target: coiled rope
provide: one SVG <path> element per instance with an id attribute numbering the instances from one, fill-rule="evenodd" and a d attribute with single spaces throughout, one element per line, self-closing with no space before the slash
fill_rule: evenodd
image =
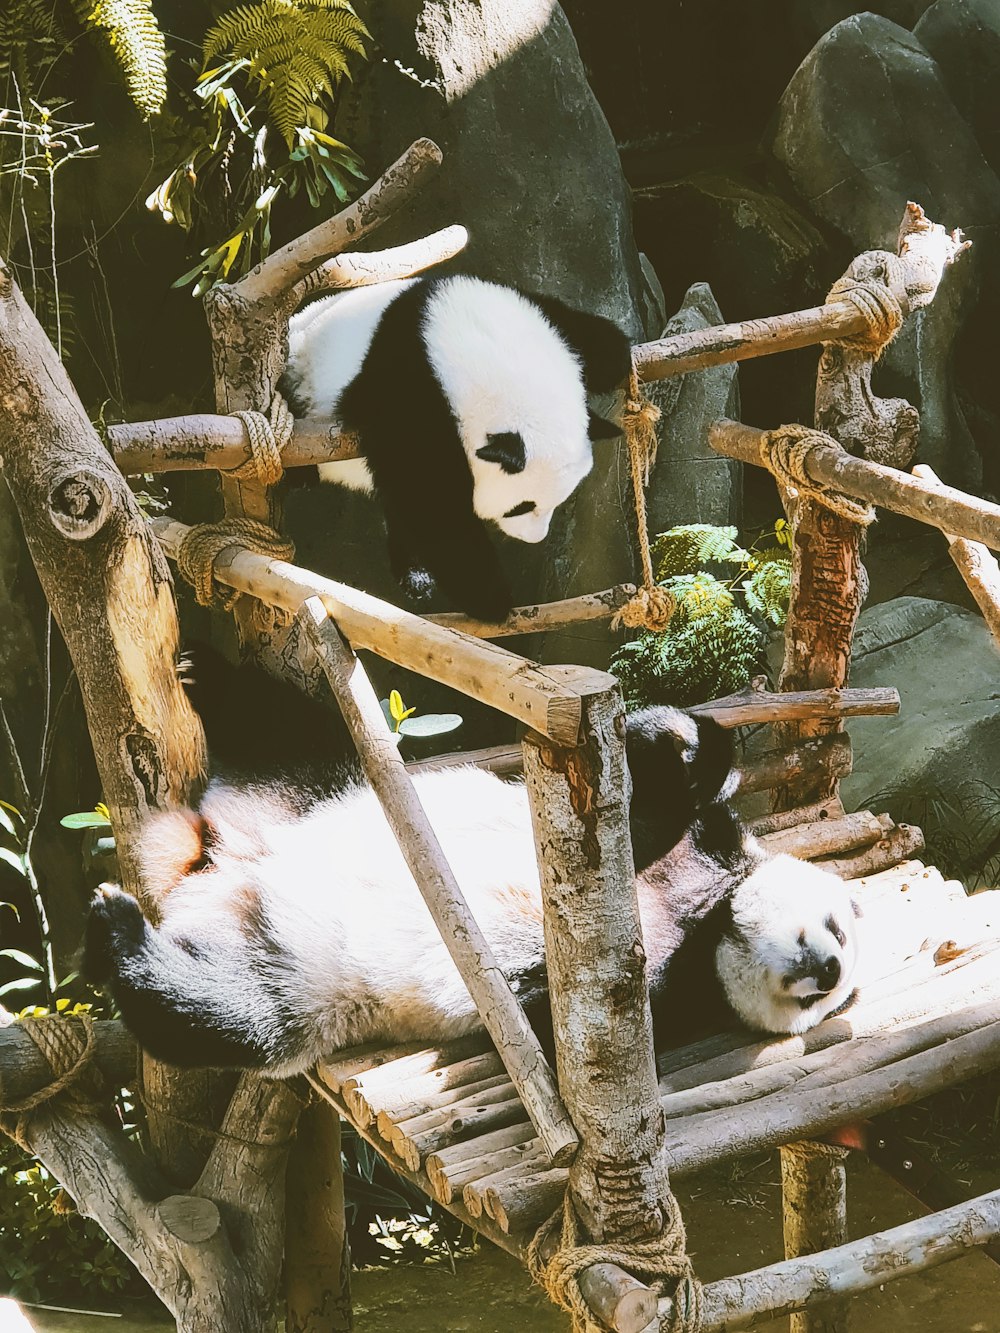
<path id="1" fill-rule="evenodd" d="M 294 545 L 271 527 L 258 521 L 242 518 L 227 518 L 217 523 L 198 525 L 189 529 L 179 547 L 176 560 L 178 571 L 193 588 L 196 599 L 200 605 L 231 612 L 243 593 L 219 583 L 215 576 L 215 564 L 222 552 L 234 547 L 241 547 L 263 556 L 281 560 L 292 560 L 295 550 Z M 258 627 L 265 629 L 290 620 L 290 614 L 253 598 L 255 605 L 253 615 Z"/>
<path id="2" fill-rule="evenodd" d="M 868 327 L 865 332 L 838 339 L 838 343 L 865 351 L 877 359 L 899 330 L 904 320 L 904 312 L 890 285 L 894 277 L 900 286 L 904 281 L 903 263 L 898 257 L 888 252 L 879 252 L 876 259 L 885 276 L 868 278 L 856 277 L 849 272 L 835 282 L 826 298 L 827 304 L 843 301 L 851 302 L 865 319 Z M 875 255 L 861 256 L 852 267 L 867 259 L 872 261 Z"/>
<path id="3" fill-rule="evenodd" d="M 26 1137 L 31 1114 L 57 1097 L 64 1109 L 80 1114 L 94 1114 L 101 1106 L 102 1081 L 93 1064 L 95 1045 L 95 1030 L 92 1018 L 87 1013 L 72 1016 L 50 1015 L 38 1018 L 26 1017 L 18 1020 L 18 1026 L 31 1038 L 53 1073 L 53 1080 L 24 1098 L 0 1104 L 0 1129 L 27 1151 L 32 1151 Z"/>
<path id="4" fill-rule="evenodd" d="M 676 600 L 668 590 L 657 585 L 654 576 L 649 542 L 646 495 L 650 472 L 657 450 L 656 424 L 660 417 L 660 410 L 642 392 L 634 358 L 631 365 L 623 423 L 623 429 L 628 449 L 636 514 L 638 543 L 642 567 L 642 586 L 616 613 L 611 622 L 611 627 L 645 628 L 656 633 L 666 628 L 676 607 Z"/>
<path id="5" fill-rule="evenodd" d="M 686 1251 L 686 1233 L 676 1200 L 668 1194 L 668 1216 L 662 1231 L 652 1239 L 590 1244 L 581 1242 L 582 1229 L 568 1189 L 562 1204 L 538 1230 L 527 1248 L 526 1263 L 533 1280 L 544 1288 L 552 1301 L 572 1315 L 574 1333 L 603 1333 L 602 1326 L 596 1323 L 580 1288 L 579 1278 L 582 1271 L 596 1264 L 615 1264 L 664 1295 L 672 1295 L 672 1313 L 668 1321 L 659 1324 L 664 1333 L 696 1333 L 701 1325 L 701 1287 Z M 546 1261 L 541 1255 L 558 1232 L 558 1247 Z"/>
<path id="6" fill-rule="evenodd" d="M 799 494 L 843 518 L 866 527 L 876 518 L 876 512 L 873 506 L 849 496 L 811 478 L 807 469 L 808 456 L 816 447 L 832 448 L 845 453 L 840 444 L 832 437 L 821 431 L 798 424 L 790 424 L 781 426 L 764 434 L 759 445 L 761 461 L 774 475 L 781 486 L 795 490 Z"/>
<path id="7" fill-rule="evenodd" d="M 253 410 L 236 411 L 230 415 L 240 420 L 246 429 L 250 450 L 250 457 L 237 467 L 228 470 L 226 475 L 237 479 L 255 481 L 266 487 L 275 486 L 283 475 L 282 453 L 292 435 L 294 419 L 287 402 L 280 393 L 274 392 L 268 414 Z"/>

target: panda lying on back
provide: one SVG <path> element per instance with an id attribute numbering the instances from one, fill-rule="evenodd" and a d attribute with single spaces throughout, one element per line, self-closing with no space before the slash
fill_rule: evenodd
<path id="1" fill-rule="evenodd" d="M 392 571 L 411 598 L 423 602 L 436 585 L 466 612 L 493 623 L 504 619 L 512 607 L 511 594 L 483 520 L 517 540 L 534 543 L 546 537 L 553 513 L 592 469 L 592 441 L 617 435 L 618 428 L 588 411 L 587 394 L 609 391 L 625 380 L 631 351 L 625 335 L 606 319 L 572 310 L 554 298 L 535 297 L 469 276 L 391 281 L 322 298 L 292 318 L 284 389 L 297 415 L 332 418 L 359 437 L 361 459 L 319 466 L 322 479 L 377 494 L 385 514 Z"/>
<path id="2" fill-rule="evenodd" d="M 280 1078 L 302 1071 L 336 1048 L 372 1041 L 448 1040 L 480 1027 L 478 1015 L 408 872 L 372 791 L 359 779 L 303 812 L 300 791 L 278 785 L 210 786 L 199 809 L 156 815 L 147 827 L 143 849 L 144 883 L 162 918 L 156 928 L 145 921 L 133 897 L 104 887 L 93 902 L 87 933 L 83 971 L 94 982 L 108 986 L 128 1026 L 152 1054 L 177 1065 L 253 1067 Z M 727 800 L 733 786 L 731 739 L 715 723 L 661 706 L 637 712 L 628 719 L 627 752 L 633 775 L 632 831 L 657 1050 L 684 1040 L 721 1019 L 779 1033 L 802 1032 L 850 1003 L 856 952 L 853 906 L 846 885 L 825 871 L 787 856 L 768 857 L 743 829 Z M 502 968 L 543 1039 L 548 1023 L 540 893 L 525 789 L 482 770 L 462 767 L 417 775 L 419 794 L 465 895 Z"/>

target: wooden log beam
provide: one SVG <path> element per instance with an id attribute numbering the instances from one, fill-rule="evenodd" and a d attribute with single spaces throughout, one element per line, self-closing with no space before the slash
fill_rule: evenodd
<path id="1" fill-rule="evenodd" d="M 37 1046 L 24 1029 L 12 1021 L 10 1025 L 0 1025 L 0 1106 L 22 1101 L 52 1081 L 52 1070 Z M 108 1087 L 125 1087 L 135 1076 L 138 1048 L 135 1040 L 119 1020 L 98 1020 L 94 1024 L 95 1042 L 94 1060 Z"/>
<path id="2" fill-rule="evenodd" d="M 361 666 L 318 598 L 309 598 L 298 618 L 319 660 L 356 745 L 366 773 L 410 871 L 507 1070 L 527 1113 L 553 1162 L 567 1162 L 576 1151 L 579 1142 L 539 1043 L 467 904 L 421 804 L 386 725 L 378 698 Z"/>
<path id="3" fill-rule="evenodd" d="M 728 728 L 766 723 L 776 723 L 809 719 L 838 719 L 857 716 L 885 716 L 898 714 L 900 704 L 898 691 L 893 688 L 852 689 L 848 688 L 817 688 L 776 692 L 751 689 L 702 704 L 695 704 L 688 710 L 696 715 L 711 717 L 721 725 Z"/>
<path id="4" fill-rule="evenodd" d="M 933 486 L 919 478 L 861 459 L 854 458 L 833 446 L 817 446 L 806 459 L 806 470 L 812 481 L 889 510 L 918 520 L 947 533 L 981 543 L 993 550 L 1000 551 L 1000 506 L 944 485 Z M 724 418 L 711 426 L 709 436 L 712 447 L 725 456 L 758 466 L 764 466 L 759 448 L 766 431 Z"/>
<path id="5" fill-rule="evenodd" d="M 758 838 L 765 850 L 774 855 L 783 853 L 806 859 L 843 853 L 868 846 L 883 838 L 886 831 L 880 821 L 869 811 L 862 811 L 839 818 L 829 818 L 798 824 L 793 827 L 762 834 Z"/>
<path id="6" fill-rule="evenodd" d="M 907 1276 L 965 1256 L 1000 1236 L 1000 1189 L 911 1222 L 805 1258 L 790 1260 L 708 1285 L 702 1290 L 702 1333 L 731 1333 L 799 1311 L 819 1308 L 830 1302 L 875 1288 L 890 1280 Z M 659 1318 L 668 1327 L 674 1313 L 670 1300 L 659 1301 Z"/>
<path id="7" fill-rule="evenodd" d="M 205 413 L 109 426 L 107 433 L 109 445 L 120 470 L 127 475 L 210 469 L 224 472 L 238 468 L 251 458 L 249 439 L 243 422 L 235 416 Z M 285 468 L 313 465 L 327 461 L 344 461 L 358 457 L 356 436 L 341 433 L 338 423 L 312 418 L 302 418 L 295 421 L 291 438 L 281 455 Z"/>
<path id="8" fill-rule="evenodd" d="M 793 1260 L 845 1244 L 847 1240 L 847 1198 L 845 1161 L 848 1151 L 808 1140 L 784 1146 L 780 1149 L 783 1217 L 783 1235 L 786 1260 Z M 841 1299 L 825 1303 L 820 1310 L 808 1310 L 791 1313 L 788 1333 L 848 1333 L 849 1319 L 846 1302 Z"/>
<path id="9" fill-rule="evenodd" d="M 867 322 L 853 302 L 841 301 L 818 307 L 692 331 L 637 345 L 632 349 L 642 381 L 652 381 L 686 374 L 692 371 L 797 349 L 827 341 L 856 336 L 867 331 Z"/>
<path id="10" fill-rule="evenodd" d="M 878 840 L 856 851 L 828 857 L 816 863 L 847 880 L 859 879 L 892 867 L 906 860 L 922 850 L 925 844 L 922 830 L 917 826 L 904 824 L 887 829 Z"/>
<path id="11" fill-rule="evenodd" d="M 628 779 L 624 750 L 624 713 L 620 690 L 614 678 L 594 672 L 592 692 L 585 701 L 581 744 L 559 748 L 534 732 L 524 739 L 525 771 L 542 887 L 547 969 L 560 1087 L 582 1142 L 568 1177 L 573 1204 L 583 1229 L 594 1240 L 659 1234 L 675 1207 L 669 1188 L 663 1117 L 658 1098 L 643 944 L 638 914 L 628 816 Z"/>
<path id="12" fill-rule="evenodd" d="M 477 637 L 494 638 L 533 633 L 565 626 L 607 619 L 634 596 L 636 589 L 634 584 L 621 584 L 602 591 L 553 602 L 514 608 L 505 621 L 498 623 L 483 622 L 460 613 L 433 613 L 424 617 L 429 622 L 446 626 Z"/>
<path id="13" fill-rule="evenodd" d="M 847 734 L 834 734 L 805 741 L 787 748 L 769 751 L 756 757 L 740 769 L 741 774 L 739 793 L 785 789 L 791 782 L 813 777 L 840 778 L 851 771 L 851 744 Z"/>
<path id="14" fill-rule="evenodd" d="M 533 727 L 560 743 L 574 743 L 579 733 L 582 703 L 577 668 L 540 666 L 497 646 L 433 623 L 372 596 L 290 564 L 261 556 L 235 545 L 221 554 L 215 564 L 215 576 L 223 583 L 294 614 L 308 598 L 317 596 L 355 649 L 368 649 L 391 661 L 457 689 Z M 168 518 L 156 518 L 150 523 L 164 550 L 174 559 L 190 527 Z"/>
<path id="15" fill-rule="evenodd" d="M 419 191 L 441 163 L 443 153 L 433 141 L 422 137 L 414 142 L 379 178 L 364 194 L 347 208 L 271 254 L 233 286 L 242 301 L 249 304 L 268 300 L 291 289 L 319 265 L 338 254 L 389 219 Z"/>
<path id="16" fill-rule="evenodd" d="M 958 537 L 948 531 L 944 531 L 950 555 L 981 611 L 995 643 L 1000 647 L 1000 566 L 983 544 Z M 943 486 L 929 465 L 917 465 L 912 470 L 913 475 L 929 485 L 939 487 Z"/>
<path id="17" fill-rule="evenodd" d="M 293 292 L 296 306 L 310 296 L 323 292 L 336 292 L 415 276 L 454 257 L 466 247 L 469 237 L 465 226 L 453 225 L 408 243 L 381 251 L 340 253 L 316 267 L 294 286 Z"/>

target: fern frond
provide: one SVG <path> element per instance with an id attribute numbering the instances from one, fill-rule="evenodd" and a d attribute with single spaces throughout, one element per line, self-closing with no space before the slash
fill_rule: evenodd
<path id="1" fill-rule="evenodd" d="M 371 34 L 346 0 L 260 0 L 255 5 L 242 4 L 221 17 L 207 32 L 204 41 L 204 65 L 223 55 L 249 61 L 248 74 L 266 94 L 270 118 L 291 149 L 296 131 L 307 124 L 307 112 L 322 97 L 330 97 L 341 80 L 350 76 L 348 54 L 365 55 L 364 39 Z"/>
<path id="2" fill-rule="evenodd" d="M 792 564 L 787 552 L 779 548 L 773 548 L 757 557 L 760 562 L 748 580 L 742 584 L 748 608 L 764 617 L 777 627 L 782 627 L 786 621 L 791 592 Z"/>
<path id="3" fill-rule="evenodd" d="M 29 98 L 39 83 L 39 76 L 55 59 L 65 40 L 57 20 L 51 0 L 8 0 L 0 6 L 0 75 L 13 74 L 22 99 Z"/>
<path id="4" fill-rule="evenodd" d="M 162 109 L 166 96 L 166 59 L 164 38 L 151 8 L 150 0 L 73 0 L 82 22 L 89 28 L 100 32 L 109 44 L 124 75 L 129 96 L 145 120 Z"/>
<path id="5" fill-rule="evenodd" d="M 695 574 L 707 564 L 718 563 L 742 564 L 749 555 L 737 542 L 737 528 L 729 526 L 716 526 L 704 524 L 690 524 L 676 527 L 656 536 L 651 549 L 657 579 L 661 581 L 678 575 Z"/>
<path id="6" fill-rule="evenodd" d="M 621 683 L 626 701 L 632 707 L 650 703 L 666 703 L 684 707 L 740 690 L 746 686 L 762 665 L 767 635 L 745 613 L 725 586 L 707 574 L 677 576 L 663 584 L 677 597 L 677 609 L 664 633 L 643 633 L 616 651 L 611 666 Z"/>

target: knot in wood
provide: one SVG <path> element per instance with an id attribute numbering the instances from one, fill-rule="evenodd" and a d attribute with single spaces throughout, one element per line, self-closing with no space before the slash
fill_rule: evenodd
<path id="1" fill-rule="evenodd" d="M 48 497 L 48 508 L 51 521 L 62 535 L 71 540 L 80 541 L 89 539 L 99 532 L 112 512 L 113 500 L 111 489 L 106 480 L 97 473 L 87 469 L 78 469 L 57 479 L 50 489 Z"/>

